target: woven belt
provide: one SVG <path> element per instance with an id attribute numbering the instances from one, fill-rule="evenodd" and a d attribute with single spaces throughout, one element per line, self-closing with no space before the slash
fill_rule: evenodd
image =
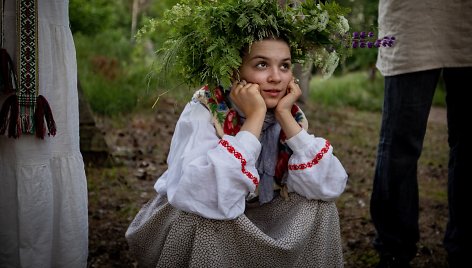
<path id="1" fill-rule="evenodd" d="M 1 55 L 1 69 L 3 91 L 10 96 L 6 99 L 0 112 L 0 135 L 3 135 L 8 128 L 8 137 L 18 138 L 23 134 L 34 134 L 39 138 L 43 139 L 45 135 L 47 125 L 48 131 L 48 135 L 56 135 L 56 127 L 50 106 L 44 96 L 39 95 L 38 56 L 38 7 L 37 0 L 17 0 L 17 64 L 17 80 L 13 67 L 12 61 L 6 50 L 2 48 Z M 3 32 L 3 18 L 4 8 L 2 0 L 2 34 Z"/>

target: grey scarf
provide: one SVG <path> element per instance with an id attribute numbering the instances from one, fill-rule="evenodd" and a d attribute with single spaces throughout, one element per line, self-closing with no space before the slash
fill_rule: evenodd
<path id="1" fill-rule="evenodd" d="M 278 151 L 278 146 L 281 127 L 275 119 L 274 111 L 267 111 L 262 130 L 260 140 L 262 145 L 262 149 L 256 164 L 257 169 L 260 176 L 259 191 L 259 200 L 260 204 L 268 203 L 274 198 L 274 181 L 275 169 L 277 161 Z"/>
<path id="2" fill-rule="evenodd" d="M 265 117 L 260 138 L 260 140 L 262 147 L 261 152 L 257 161 L 256 166 L 260 179 L 258 191 L 259 191 L 259 203 L 262 204 L 270 202 L 274 196 L 274 177 L 278 154 L 278 145 L 281 128 L 280 124 L 276 120 L 273 110 L 268 110 Z M 241 119 L 243 124 L 245 120 L 245 115 L 238 109 L 236 105 L 231 101 L 232 106 L 238 113 Z"/>

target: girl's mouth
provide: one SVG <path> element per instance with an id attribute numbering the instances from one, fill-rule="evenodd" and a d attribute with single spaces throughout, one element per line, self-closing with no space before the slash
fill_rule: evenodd
<path id="1" fill-rule="evenodd" d="M 280 93 L 280 91 L 278 90 L 263 90 L 263 92 L 272 97 L 277 97 Z"/>

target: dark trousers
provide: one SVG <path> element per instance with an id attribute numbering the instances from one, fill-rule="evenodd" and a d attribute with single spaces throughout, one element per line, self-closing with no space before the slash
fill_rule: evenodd
<path id="1" fill-rule="evenodd" d="M 467 219 L 472 211 L 472 176 L 466 173 L 466 165 L 472 165 L 471 147 L 472 132 L 468 129 L 472 128 L 472 104 L 469 108 L 472 92 L 472 67 L 465 68 L 444 68 L 385 77 L 385 91 L 381 130 L 370 207 L 371 216 L 377 232 L 374 245 L 380 254 L 408 261 L 413 260 L 417 250 L 416 244 L 419 240 L 419 228 L 418 224 L 419 210 L 417 171 L 418 160 L 421 154 L 429 114 L 435 89 L 441 73 L 445 82 L 446 94 L 449 154 L 448 175 L 448 195 L 449 217 L 444 239 L 444 246 L 450 256 L 460 258 L 472 253 L 471 249 L 472 241 L 471 231 L 472 221 Z"/>

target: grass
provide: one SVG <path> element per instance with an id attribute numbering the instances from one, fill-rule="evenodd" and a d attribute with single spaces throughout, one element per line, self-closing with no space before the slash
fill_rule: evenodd
<path id="1" fill-rule="evenodd" d="M 328 79 L 323 79 L 317 76 L 312 79 L 310 83 L 310 99 L 315 102 L 334 107 L 352 107 L 358 110 L 378 112 L 382 110 L 384 87 L 384 80 L 381 74 L 377 71 L 372 77 L 368 71 L 357 71 L 338 76 L 334 76 Z M 442 78 L 439 82 L 433 98 L 433 106 L 445 107 L 445 92 Z"/>
<path id="2" fill-rule="evenodd" d="M 380 111 L 382 107 L 383 95 L 383 80 L 377 72 L 373 79 L 369 79 L 369 76 L 367 72 L 352 72 L 340 76 L 332 77 L 328 79 L 323 79 L 316 76 L 310 81 L 310 99 L 315 102 L 330 106 L 338 107 L 343 106 L 350 106 L 360 110 L 371 111 Z"/>

